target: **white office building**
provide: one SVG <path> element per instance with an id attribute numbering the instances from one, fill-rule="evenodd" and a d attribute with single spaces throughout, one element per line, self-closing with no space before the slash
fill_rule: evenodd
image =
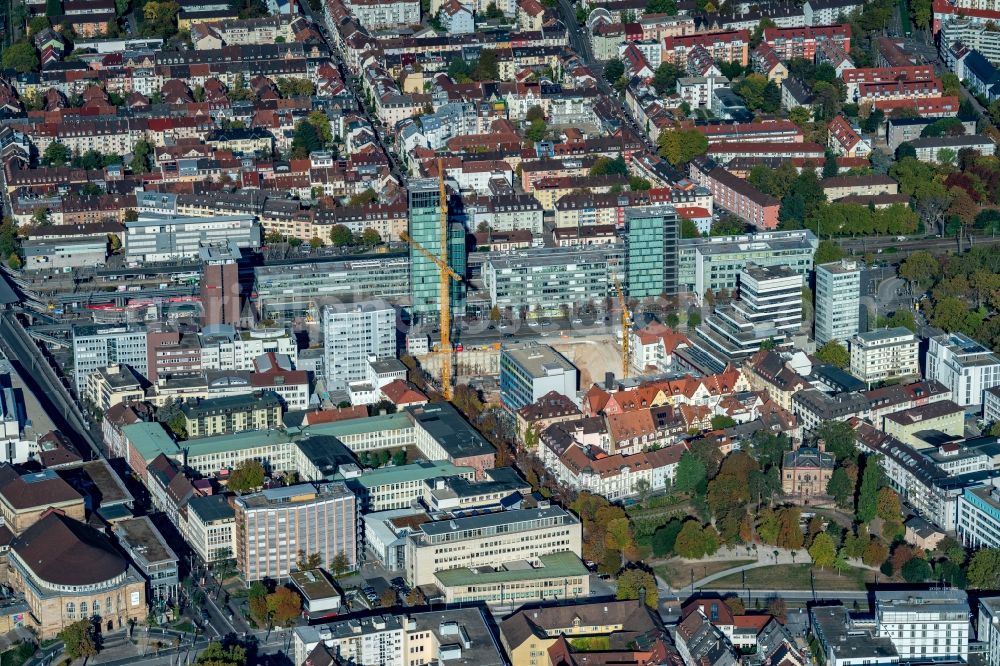
<path id="1" fill-rule="evenodd" d="M 124 248 L 126 261 L 131 265 L 143 263 L 198 258 L 202 246 L 234 243 L 240 249 L 258 249 L 262 245 L 263 235 L 261 224 L 251 215 L 204 217 L 184 217 L 146 214 L 135 221 L 126 222 Z"/>
<path id="2" fill-rule="evenodd" d="M 368 358 L 396 358 L 396 317 L 394 308 L 388 304 L 377 302 L 356 303 L 324 306 L 322 313 L 322 321 L 324 337 L 325 375 L 328 389 L 346 389 L 350 383 L 367 381 L 369 370 Z"/>
<path id="3" fill-rule="evenodd" d="M 502 349 L 500 357 L 500 391 L 502 404 L 511 411 L 515 411 L 527 405 L 533 404 L 552 390 L 571 399 L 575 397 L 580 374 L 576 367 L 556 350 L 551 347 L 531 342 L 506 346 Z"/>
<path id="4" fill-rule="evenodd" d="M 985 391 L 1000 384 L 1000 359 L 987 348 L 981 344 L 961 333 L 952 333 L 930 338 L 925 365 L 927 379 L 938 381 L 951 390 L 953 401 L 962 406 L 977 408 L 983 404 Z"/>
<path id="5" fill-rule="evenodd" d="M 89 375 L 97 370 L 120 364 L 126 364 L 144 377 L 148 372 L 147 347 L 147 332 L 144 326 L 115 324 L 107 325 L 85 325 L 73 326 L 72 332 L 74 379 L 77 395 L 81 396 Z"/>
<path id="6" fill-rule="evenodd" d="M 984 484 L 976 487 L 964 488 L 957 502 L 957 535 L 962 544 L 972 548 L 1000 548 L 1000 489 Z"/>
<path id="7" fill-rule="evenodd" d="M 816 267 L 815 338 L 817 346 L 821 346 L 830 341 L 844 342 L 859 331 L 860 280 L 860 267 L 856 261 L 844 260 L 820 265 Z"/>
<path id="8" fill-rule="evenodd" d="M 826 664 L 830 666 L 873 666 L 880 665 L 889 666 L 900 662 L 899 654 L 889 639 L 876 636 L 870 622 L 855 622 L 846 606 L 815 606 L 810 611 L 812 631 L 818 642 Z"/>
<path id="9" fill-rule="evenodd" d="M 983 419 L 988 423 L 993 423 L 1000 422 L 1000 387 L 993 387 L 986 390 L 984 394 L 984 404 Z"/>
<path id="10" fill-rule="evenodd" d="M 199 342 L 201 346 L 201 364 L 203 369 L 249 371 L 254 370 L 254 360 L 260 356 L 269 353 L 287 356 L 293 365 L 297 364 L 297 342 L 290 329 L 283 327 L 263 327 L 247 330 L 238 330 L 230 324 L 205 326 L 199 334 Z"/>
<path id="11" fill-rule="evenodd" d="M 935 589 L 931 590 L 877 590 L 875 596 L 877 636 L 891 639 L 902 661 L 912 662 L 968 660 L 971 628 L 968 598 L 965 591 L 957 589 Z"/>
<path id="12" fill-rule="evenodd" d="M 802 319 L 802 276 L 788 269 L 776 266 L 767 267 L 749 264 L 741 271 L 739 285 L 739 298 L 731 303 L 719 306 L 697 330 L 698 334 L 695 343 L 723 363 L 740 360 L 754 354 L 767 339 L 781 345 L 800 330 Z"/>
<path id="13" fill-rule="evenodd" d="M 459 568 L 497 567 L 509 562 L 525 561 L 532 562 L 545 555 L 564 552 L 579 553 L 581 548 L 582 530 L 580 521 L 572 514 L 557 506 L 532 509 L 510 510 L 422 523 L 419 528 L 407 537 L 405 552 L 406 576 L 412 586 L 437 584 L 436 573 Z"/>
<path id="14" fill-rule="evenodd" d="M 870 384 L 878 382 L 895 380 L 906 377 L 919 375 L 919 341 L 914 333 L 905 327 L 891 328 L 859 333 L 850 338 L 850 370 L 852 375 Z"/>
<path id="15" fill-rule="evenodd" d="M 986 666 L 1000 666 L 1000 597 L 984 597 L 979 600 L 977 631 L 977 640 L 986 648 L 983 656 Z"/>
<path id="16" fill-rule="evenodd" d="M 680 291 L 693 291 L 698 299 L 703 299 L 708 290 L 717 293 L 724 289 L 731 292 L 737 289 L 740 273 L 747 264 L 752 263 L 761 266 L 780 266 L 804 276 L 813 270 L 813 258 L 818 245 L 818 240 L 811 230 L 791 230 L 787 231 L 757 231 L 746 235 L 682 239 L 678 242 L 678 287 Z"/>

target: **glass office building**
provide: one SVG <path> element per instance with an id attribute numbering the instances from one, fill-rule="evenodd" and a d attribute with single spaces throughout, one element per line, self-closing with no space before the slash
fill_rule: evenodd
<path id="1" fill-rule="evenodd" d="M 442 253 L 440 221 L 440 193 L 438 180 L 431 178 L 413 180 L 409 184 L 409 233 L 411 237 L 433 255 L 440 257 Z M 417 249 L 411 246 L 409 256 L 411 268 L 411 288 L 412 312 L 418 319 L 437 319 L 440 315 L 440 273 L 437 265 Z M 460 223 L 448 220 L 448 264 L 459 276 L 465 276 L 466 261 L 465 230 Z M 464 314 L 464 278 L 461 283 L 451 279 L 450 290 L 452 316 Z"/>
<path id="2" fill-rule="evenodd" d="M 623 286 L 629 298 L 654 298 L 662 295 L 675 296 L 678 289 L 678 255 L 679 221 L 675 209 L 670 206 L 648 206 L 626 209 L 625 214 L 625 277 Z"/>

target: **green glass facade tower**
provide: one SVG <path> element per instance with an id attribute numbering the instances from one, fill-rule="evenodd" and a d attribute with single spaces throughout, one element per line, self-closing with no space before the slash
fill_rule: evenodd
<path id="1" fill-rule="evenodd" d="M 410 180 L 408 197 L 409 211 L 409 233 L 411 237 L 433 255 L 441 257 L 440 202 L 439 182 L 436 178 Z M 440 273 L 437 265 L 411 245 L 409 252 L 411 271 L 410 291 L 413 315 L 420 320 L 436 319 L 440 317 Z M 459 222 L 449 221 L 448 234 L 448 264 L 459 276 L 465 276 L 466 266 L 465 229 Z M 452 317 L 463 315 L 465 306 L 464 291 L 466 283 L 450 280 L 450 296 Z"/>
<path id="2" fill-rule="evenodd" d="M 675 209 L 669 205 L 628 208 L 625 212 L 625 267 L 624 286 L 627 296 L 634 299 L 653 298 L 663 295 L 676 296 L 678 292 L 678 258 L 679 220 Z"/>

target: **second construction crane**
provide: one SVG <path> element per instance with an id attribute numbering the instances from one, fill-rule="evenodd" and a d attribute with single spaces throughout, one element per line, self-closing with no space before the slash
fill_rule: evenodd
<path id="1" fill-rule="evenodd" d="M 631 315 L 625 295 L 620 281 L 617 274 L 613 274 L 613 280 L 617 295 L 622 311 L 622 367 L 622 379 L 628 378 L 630 365 L 629 353 L 630 349 Z"/>
<path id="2" fill-rule="evenodd" d="M 453 394 L 452 383 L 452 348 L 450 339 L 451 327 L 451 301 L 450 296 L 451 280 L 459 281 L 463 280 L 448 264 L 449 234 L 448 206 L 445 185 L 443 164 L 439 158 L 438 165 L 441 257 L 437 256 L 414 239 L 405 231 L 400 234 L 400 238 L 409 244 L 437 266 L 439 271 L 440 307 L 440 337 L 438 353 L 442 355 L 441 376 L 442 394 L 446 400 L 451 400 Z"/>

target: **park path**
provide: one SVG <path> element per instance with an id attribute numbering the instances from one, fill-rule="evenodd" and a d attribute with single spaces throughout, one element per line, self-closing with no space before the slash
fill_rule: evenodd
<path id="1" fill-rule="evenodd" d="M 730 575 L 757 568 L 785 564 L 801 564 L 811 562 L 811 558 L 805 549 L 792 550 L 771 548 L 748 549 L 736 547 L 733 551 L 744 550 L 757 554 L 757 561 L 747 564 L 734 567 L 708 575 L 694 583 L 695 588 L 703 587 L 712 582 L 726 577 Z"/>
<path id="2" fill-rule="evenodd" d="M 694 581 L 693 585 L 694 589 L 705 588 L 711 583 L 731 575 L 758 568 L 785 564 L 790 565 L 812 563 L 811 557 L 806 549 L 791 550 L 768 547 L 754 549 L 743 546 L 721 549 L 714 555 L 699 561 L 719 561 L 744 559 L 756 556 L 756 561 L 719 571 Z M 687 584 L 679 588 L 673 589 L 664 581 L 658 579 L 661 588 L 671 594 L 675 595 L 685 588 L 690 588 L 692 584 Z M 848 564 L 855 568 L 866 569 L 878 572 L 878 567 L 871 567 L 856 559 L 847 559 Z"/>
<path id="3" fill-rule="evenodd" d="M 751 563 L 733 567 L 711 574 L 694 582 L 694 588 L 703 587 L 707 584 L 730 575 L 751 569 L 782 564 L 798 564 L 811 562 L 811 558 L 805 549 L 791 550 L 774 548 L 769 546 L 759 547 L 736 546 L 721 548 L 713 555 L 697 560 L 684 560 L 688 562 L 701 562 L 726 561 L 756 559 Z M 686 584 L 679 588 L 672 588 L 665 580 L 658 578 L 658 586 L 670 595 L 675 595 L 685 588 L 690 588 L 690 584 Z"/>

